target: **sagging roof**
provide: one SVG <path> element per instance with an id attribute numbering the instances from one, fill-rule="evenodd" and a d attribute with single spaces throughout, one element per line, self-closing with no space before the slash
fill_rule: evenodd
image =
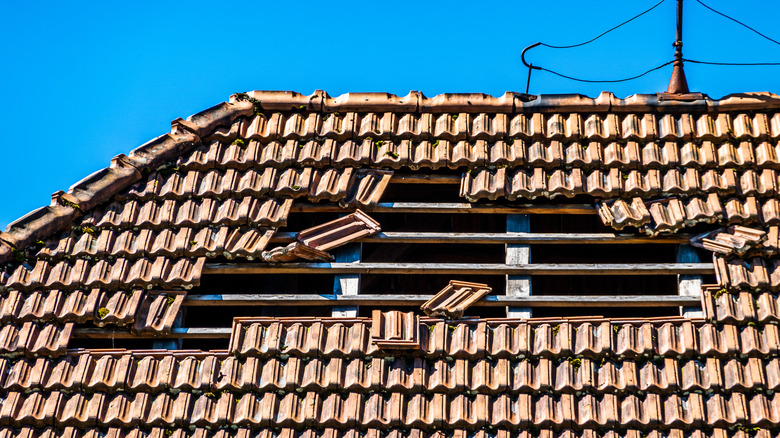
<path id="1" fill-rule="evenodd" d="M 776 435 L 780 370 L 777 365 L 780 275 L 777 252 L 780 98 L 770 94 L 741 94 L 714 101 L 703 95 L 638 95 L 621 100 L 606 92 L 597 97 L 449 94 L 428 98 L 415 91 L 404 97 L 381 93 L 352 93 L 334 98 L 319 90 L 313 94 L 258 91 L 231 96 L 231 100 L 185 119 L 172 121 L 172 131 L 112 160 L 111 165 L 52 197 L 52 204 L 13 222 L 0 237 L 0 258 L 3 262 L 0 345 L 1 429 L 6 436 L 83 436 L 100 433 L 162 436 L 445 435 L 643 436 L 659 429 L 668 436 Z M 415 172 L 456 171 L 461 181 L 460 195 L 470 202 L 548 199 L 553 203 L 575 196 L 591 200 L 605 224 L 658 236 L 703 223 L 740 224 L 770 236 L 714 256 L 719 285 L 704 291 L 705 319 L 441 320 L 396 312 L 374 318 L 236 319 L 227 351 L 67 350 L 73 327 L 84 324 L 133 333 L 169 334 L 189 288 L 198 285 L 208 258 L 259 260 L 296 203 L 325 201 L 370 211 L 380 200 L 392 172 Z M 723 246 L 731 229 L 719 231 Z"/>

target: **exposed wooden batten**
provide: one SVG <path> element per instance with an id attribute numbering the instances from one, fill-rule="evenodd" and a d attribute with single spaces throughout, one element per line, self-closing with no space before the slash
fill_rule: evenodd
<path id="1" fill-rule="evenodd" d="M 189 295 L 184 302 L 184 306 L 253 306 L 276 305 L 370 305 L 374 306 L 421 305 L 433 295 L 407 294 L 386 294 L 370 294 L 351 296 L 332 294 L 328 295 L 312 294 L 213 294 Z M 590 306 L 607 307 L 670 307 L 700 305 L 699 298 L 671 295 L 607 295 L 589 296 L 575 295 L 525 296 L 511 297 L 503 295 L 488 296 L 473 304 L 473 306 L 495 307 L 506 306 L 556 307 L 563 306 L 586 307 Z"/>
<path id="2" fill-rule="evenodd" d="M 457 203 L 425 203 L 403 202 L 389 202 L 387 203 L 379 203 L 369 211 L 381 213 L 437 213 L 486 214 L 572 214 L 579 215 L 586 214 L 597 214 L 596 206 L 588 204 L 526 204 L 512 205 Z M 290 211 L 298 213 L 313 213 L 354 211 L 354 209 L 346 208 L 332 204 L 325 204 L 293 203 Z"/>
<path id="3" fill-rule="evenodd" d="M 712 263 L 637 263 L 615 264 L 521 264 L 517 265 L 495 264 L 431 263 L 295 263 L 275 264 L 253 263 L 211 263 L 204 266 L 203 274 L 325 274 L 438 274 L 505 275 L 517 274 L 540 275 L 668 275 L 691 274 L 712 274 L 714 269 Z"/>
<path id="4" fill-rule="evenodd" d="M 101 339 L 141 339 L 145 338 L 162 339 L 221 339 L 230 337 L 231 331 L 231 327 L 219 327 L 215 328 L 176 328 L 172 329 L 171 333 L 157 333 L 135 334 L 127 330 L 120 330 L 114 331 L 101 328 L 84 328 L 74 329 L 72 333 L 72 338 Z"/>
<path id="5" fill-rule="evenodd" d="M 432 232 L 384 232 L 356 240 L 360 242 L 391 243 L 432 243 L 436 244 L 453 243 L 486 244 L 680 244 L 689 242 L 690 236 L 686 234 L 677 234 L 665 236 L 652 237 L 637 235 L 619 235 L 608 233 L 576 234 L 568 233 L 454 233 Z M 297 234 L 293 232 L 279 232 L 272 238 L 271 242 L 280 243 L 292 242 Z"/>
<path id="6" fill-rule="evenodd" d="M 462 177 L 458 175 L 434 175 L 430 174 L 402 175 L 394 174 L 390 180 L 390 184 L 443 184 L 460 185 Z"/>

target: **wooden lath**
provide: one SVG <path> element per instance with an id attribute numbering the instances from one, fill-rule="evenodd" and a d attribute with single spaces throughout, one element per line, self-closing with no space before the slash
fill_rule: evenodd
<path id="1" fill-rule="evenodd" d="M 680 275 L 711 274 L 714 269 L 712 263 L 636 263 L 614 264 L 528 264 L 516 265 L 494 264 L 438 263 L 298 263 L 276 264 L 250 263 L 216 263 L 206 264 L 202 274 L 232 275 L 237 274 L 387 274 L 433 274 L 508 275 L 517 274 L 540 275 Z"/>
<path id="2" fill-rule="evenodd" d="M 406 202 L 386 202 L 378 204 L 370 211 L 380 213 L 426 213 L 449 214 L 556 214 L 593 215 L 597 214 L 596 206 L 589 204 L 522 204 L 509 206 L 498 204 L 446 203 Z M 354 208 L 346 208 L 333 204 L 294 203 L 291 208 L 290 213 L 313 213 L 336 212 L 341 213 L 354 211 Z"/>
<path id="3" fill-rule="evenodd" d="M 460 243 L 475 244 L 676 244 L 687 243 L 691 237 L 686 234 L 675 234 L 666 236 L 652 237 L 639 235 L 602 233 L 581 234 L 561 233 L 452 233 L 430 232 L 382 232 L 375 235 L 358 239 L 357 242 L 383 243 L 416 243 L 435 244 Z M 270 241 L 277 243 L 293 242 L 296 233 L 290 232 L 278 232 Z"/>
<path id="4" fill-rule="evenodd" d="M 294 294 L 203 294 L 189 295 L 183 304 L 187 306 L 256 306 L 279 305 L 289 306 L 306 305 L 359 305 L 382 306 L 419 306 L 432 297 L 430 294 L 396 294 L 389 292 L 380 294 L 368 294 L 349 296 L 334 294 L 327 295 L 302 293 Z M 700 298 L 674 295 L 624 295 L 620 296 L 610 295 L 581 296 L 577 295 L 556 295 L 513 297 L 502 295 L 489 295 L 472 305 L 478 307 L 522 306 L 531 307 L 589 307 L 593 306 L 604 307 L 665 307 L 694 306 L 700 304 Z"/>

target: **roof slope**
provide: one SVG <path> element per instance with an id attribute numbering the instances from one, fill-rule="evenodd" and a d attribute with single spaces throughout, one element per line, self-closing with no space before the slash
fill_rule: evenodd
<path id="1" fill-rule="evenodd" d="M 619 99 L 605 92 L 598 97 L 450 94 L 428 98 L 414 91 L 404 98 L 382 93 L 351 93 L 333 99 L 320 90 L 309 96 L 288 92 L 250 92 L 173 124 L 171 133 L 152 140 L 52 198 L 52 204 L 13 222 L 0 237 L 1 282 L 0 329 L 0 428 L 5 436 L 79 436 L 99 433 L 161 436 L 434 435 L 639 435 L 776 436 L 780 419 L 780 371 L 778 221 L 780 98 L 766 94 L 737 95 L 714 101 L 704 96 L 645 95 Z M 414 319 L 421 350 L 411 352 L 378 350 L 371 338 L 370 319 L 252 319 L 235 321 L 229 351 L 67 351 L 74 325 L 119 326 L 136 333 L 168 333 L 189 288 L 198 284 L 207 258 L 258 258 L 297 201 L 329 201 L 370 210 L 382 195 L 384 170 L 460 169 L 461 195 L 471 202 L 585 196 L 597 205 L 603 222 L 618 229 L 631 225 L 653 236 L 701 223 L 744 224 L 767 232 L 765 238 L 745 237 L 730 251 L 734 230 L 719 233 L 715 266 L 720 286 L 704 293 L 705 320 L 469 320 L 450 322 L 429 318 Z"/>

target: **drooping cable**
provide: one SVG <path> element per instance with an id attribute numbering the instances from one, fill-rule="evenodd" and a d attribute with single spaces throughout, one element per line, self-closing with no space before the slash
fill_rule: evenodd
<path id="1" fill-rule="evenodd" d="M 780 62 L 768 62 L 746 63 L 724 62 L 718 62 L 702 61 L 687 59 L 687 58 L 683 61 L 698 64 L 710 65 L 721 66 L 776 66 L 780 65 Z"/>
<path id="2" fill-rule="evenodd" d="M 541 45 L 549 48 L 558 49 L 566 49 L 578 47 L 585 45 L 597 40 L 603 36 L 629 23 L 653 10 L 662 4 L 666 0 L 661 0 L 650 8 L 619 24 L 603 32 L 590 40 L 577 44 L 562 46 L 558 46 L 539 42 L 529 46 L 524 49 L 521 56 L 522 62 L 529 70 L 526 86 L 526 93 L 530 86 L 531 71 L 535 69 L 547 72 L 560 77 L 574 81 L 590 83 L 613 83 L 624 82 L 639 78 L 649 73 L 664 67 L 672 63 L 673 61 L 668 62 L 648 70 L 638 75 L 626 78 L 610 80 L 592 80 L 572 77 L 555 71 L 528 63 L 525 59 L 525 54 L 528 50 Z"/>
<path id="3" fill-rule="evenodd" d="M 531 70 L 537 70 L 544 71 L 563 78 L 579 82 L 590 83 L 615 83 L 624 82 L 640 78 L 652 72 L 660 69 L 675 62 L 670 61 L 648 70 L 638 75 L 626 78 L 610 80 L 596 80 L 577 78 L 560 73 L 556 71 L 529 63 L 525 59 L 525 53 L 529 50 L 537 46 L 542 46 L 555 49 L 566 49 L 578 47 L 588 44 L 648 13 L 662 4 L 666 0 L 661 0 L 650 8 L 623 22 L 603 32 L 590 40 L 577 44 L 562 46 L 553 45 L 540 42 L 527 47 L 523 51 L 521 58 L 523 63 L 529 70 L 526 88 L 527 93 L 530 85 Z M 682 59 L 683 61 L 698 64 L 720 66 L 780 66 L 780 62 L 759 62 L 749 63 L 727 62 L 717 62 Z M 735 22 L 764 38 L 780 46 L 780 42 L 771 38 L 742 22 L 736 19 L 714 9 L 700 0 L 696 0 L 699 4 L 715 13 Z"/>
<path id="4" fill-rule="evenodd" d="M 780 42 L 765 35 L 753 28 L 742 22 L 719 11 L 718 11 L 702 2 L 701 0 L 695 0 L 700 4 L 711 11 L 728 19 L 750 30 L 764 38 L 776 44 L 780 45 Z M 738 64 L 741 65 L 754 65 L 752 64 Z M 754 64 L 757 65 L 765 65 L 763 64 Z"/>
<path id="5" fill-rule="evenodd" d="M 662 4 L 666 0 L 662 0 L 650 8 L 639 14 L 605 31 L 594 38 L 590 40 L 580 43 L 571 45 L 563 46 L 557 46 L 544 43 L 540 43 L 541 45 L 549 48 L 558 49 L 566 49 L 578 47 L 588 44 L 592 42 L 630 22 L 648 13 Z"/>

